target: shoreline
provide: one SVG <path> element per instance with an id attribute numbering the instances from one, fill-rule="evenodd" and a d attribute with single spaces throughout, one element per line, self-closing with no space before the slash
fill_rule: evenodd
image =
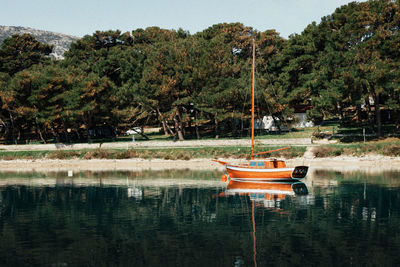
<path id="1" fill-rule="evenodd" d="M 119 160 L 107 159 L 96 159 L 84 160 L 80 159 L 60 160 L 47 159 L 25 160 L 0 160 L 0 170 L 8 172 L 28 172 L 32 171 L 39 172 L 70 171 L 68 170 L 81 171 L 137 171 L 152 170 L 156 171 L 163 170 L 181 169 L 198 170 L 224 170 L 224 166 L 205 158 L 201 159 L 181 160 L 174 160 L 154 159 L 150 160 L 135 158 L 133 159 L 123 159 Z M 310 171 L 317 170 L 344 171 L 363 171 L 367 172 L 394 171 L 400 171 L 400 157 L 390 157 L 369 155 L 362 157 L 351 157 L 343 156 L 327 158 L 295 158 L 286 160 L 287 166 L 305 165 L 310 167 Z M 239 163 L 244 160 L 232 159 L 221 159 L 221 160 L 233 163 Z"/>

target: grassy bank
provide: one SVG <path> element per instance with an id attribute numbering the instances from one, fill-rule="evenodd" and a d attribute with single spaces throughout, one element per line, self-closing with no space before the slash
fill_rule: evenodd
<path id="1" fill-rule="evenodd" d="M 0 159 L 4 160 L 27 159 L 70 159 L 74 158 L 83 159 L 122 159 L 137 158 L 150 159 L 155 158 L 159 159 L 174 160 L 178 159 L 187 160 L 198 158 L 226 158 L 230 157 L 237 158 L 248 158 L 250 153 L 250 148 L 236 147 L 199 147 L 197 148 L 181 148 L 149 149 L 115 149 L 73 150 L 41 151 L 0 151 Z M 281 157 L 288 158 L 301 157 L 307 149 L 304 145 L 286 150 L 276 152 L 271 155 L 274 157 Z M 281 147 L 268 147 L 264 148 L 259 148 L 259 151 L 264 151 L 276 149 Z"/>
<path id="2" fill-rule="evenodd" d="M 71 150 L 27 151 L 0 151 L 0 160 L 33 159 L 71 159 L 75 158 L 80 159 L 122 159 L 139 158 L 146 159 L 187 160 L 199 158 L 231 158 L 248 159 L 250 154 L 250 148 L 241 146 L 229 147 L 210 147 L 200 147 L 152 148 L 118 149 L 93 149 Z M 315 146 L 312 150 L 314 156 L 319 158 L 339 156 L 351 156 L 358 157 L 370 154 L 388 156 L 400 156 L 400 138 L 388 138 L 388 139 L 363 143 L 363 142 L 347 144 L 343 143 Z M 261 156 L 266 157 L 271 157 L 284 158 L 288 159 L 303 156 L 307 148 L 306 146 L 297 146 L 290 149 L 280 151 Z M 258 147 L 256 152 L 272 150 L 282 147 Z"/>
<path id="3" fill-rule="evenodd" d="M 315 157 L 319 157 L 321 158 L 325 157 L 342 156 L 353 156 L 358 157 L 370 154 L 373 154 L 387 156 L 400 156 L 400 139 L 396 138 L 390 138 L 382 140 L 374 141 L 364 143 L 362 142 L 358 143 L 344 144 L 338 144 L 324 145 L 317 147 L 313 147 L 313 153 Z"/>

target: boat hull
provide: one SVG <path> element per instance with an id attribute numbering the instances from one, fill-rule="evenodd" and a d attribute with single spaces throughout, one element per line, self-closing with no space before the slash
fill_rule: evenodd
<path id="1" fill-rule="evenodd" d="M 226 168 L 229 178 L 239 180 L 252 180 L 256 181 L 265 180 L 289 180 L 293 179 L 298 180 L 303 178 L 307 175 L 308 167 L 306 166 L 299 166 L 292 168 L 253 168 L 245 167 L 230 165 L 226 165 Z"/>

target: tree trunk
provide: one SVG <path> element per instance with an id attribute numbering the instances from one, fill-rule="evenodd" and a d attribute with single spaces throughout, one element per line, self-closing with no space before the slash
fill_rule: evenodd
<path id="1" fill-rule="evenodd" d="M 6 123 L 1 119 L 0 120 L 0 124 L 3 125 L 4 131 L 4 135 L 5 143 L 3 144 L 6 144 L 6 142 L 9 132 L 9 125 Z"/>
<path id="2" fill-rule="evenodd" d="M 88 143 L 92 143 L 92 140 L 90 136 L 89 127 L 86 123 L 85 126 L 85 127 L 87 135 L 87 141 Z"/>
<path id="3" fill-rule="evenodd" d="M 11 127 L 12 129 L 11 128 L 12 138 L 12 143 L 18 144 L 17 143 L 17 141 L 15 137 L 15 130 L 14 119 L 12 115 L 11 111 L 9 111 L 9 115 L 11 123 Z"/>
<path id="4" fill-rule="evenodd" d="M 37 130 L 39 134 L 39 136 L 43 143 L 46 144 L 47 143 L 43 136 L 40 126 L 36 123 Z"/>
<path id="5" fill-rule="evenodd" d="M 90 126 L 89 123 L 90 119 L 88 119 L 84 114 L 83 119 L 83 120 L 87 136 L 87 141 L 88 143 L 92 143 L 92 139 L 91 139 L 89 130 Z"/>
<path id="6" fill-rule="evenodd" d="M 370 126 L 370 128 L 372 131 L 372 132 L 376 133 L 374 126 L 374 121 L 372 117 L 372 112 L 371 105 L 369 99 L 369 98 L 368 96 L 365 100 L 365 101 L 367 108 L 368 122 Z"/>
<path id="7" fill-rule="evenodd" d="M 161 119 L 163 127 L 165 127 L 165 129 L 163 128 L 164 130 L 164 134 L 167 136 L 169 136 L 168 131 L 169 131 L 171 135 L 172 135 L 174 140 L 176 139 L 176 135 L 170 127 L 168 123 L 165 119 L 163 115 L 162 114 L 159 109 L 156 109 L 156 111 L 158 115 Z"/>
<path id="8" fill-rule="evenodd" d="M 17 127 L 17 132 L 18 130 L 17 134 L 18 132 L 17 139 L 17 143 L 16 143 L 17 145 L 19 140 L 20 142 L 21 137 L 21 132 L 22 132 L 20 127 Z"/>
<path id="9" fill-rule="evenodd" d="M 62 123 L 64 135 L 66 136 L 66 141 L 67 143 L 71 143 L 70 140 L 69 134 L 66 127 L 65 122 L 62 118 Z"/>
<path id="10" fill-rule="evenodd" d="M 197 139 L 200 139 L 200 136 L 198 122 L 198 112 L 196 109 L 195 114 L 195 127 L 196 135 Z"/>
<path id="11" fill-rule="evenodd" d="M 167 129 L 171 134 L 172 135 L 174 140 L 176 139 L 176 133 L 172 130 L 168 124 L 166 124 Z"/>
<path id="12" fill-rule="evenodd" d="M 165 136 L 169 136 L 167 128 L 166 122 L 163 115 L 162 114 L 158 108 L 157 107 L 156 111 L 159 117 L 162 124 L 163 129 L 164 133 Z"/>
<path id="13" fill-rule="evenodd" d="M 182 132 L 182 128 L 181 130 L 180 125 L 179 123 L 177 114 L 175 113 L 173 117 L 174 123 L 175 125 L 175 129 L 178 135 L 178 139 L 181 141 L 185 140 L 184 139 L 183 133 Z"/>
<path id="14" fill-rule="evenodd" d="M 218 139 L 219 137 L 219 131 L 218 127 L 219 128 L 217 116 L 218 114 L 216 113 L 214 118 L 215 126 L 215 139 Z"/>
<path id="15" fill-rule="evenodd" d="M 150 139 L 144 132 L 143 126 L 142 128 L 141 126 L 141 131 L 139 132 L 139 136 L 140 135 L 146 139 L 146 140 L 150 140 Z"/>
<path id="16" fill-rule="evenodd" d="M 232 132 L 234 137 L 236 137 L 236 126 L 234 112 L 232 112 Z"/>
<path id="17" fill-rule="evenodd" d="M 79 133 L 78 129 L 76 129 L 74 130 L 76 134 L 79 141 L 81 140 L 81 137 Z"/>
<path id="18" fill-rule="evenodd" d="M 189 118 L 187 124 L 187 125 L 189 132 L 190 136 L 194 136 L 194 129 L 192 123 L 192 119 L 190 115 L 189 114 Z"/>
<path id="19" fill-rule="evenodd" d="M 183 136 L 186 136 L 185 125 L 184 127 L 183 120 L 181 114 L 179 110 L 179 108 L 177 108 L 177 112 L 179 127 L 182 132 Z"/>
<path id="20" fill-rule="evenodd" d="M 240 129 L 241 133 L 240 136 L 242 137 L 243 136 L 244 128 L 244 115 L 242 112 L 241 121 Z"/>
<path id="21" fill-rule="evenodd" d="M 357 115 L 356 113 L 357 119 L 357 124 L 360 125 L 361 125 L 362 121 L 362 112 L 361 105 L 359 104 L 356 105 L 356 109 Z"/>
<path id="22" fill-rule="evenodd" d="M 341 104 L 340 103 L 339 101 L 337 104 L 337 106 L 338 112 L 340 124 L 342 127 L 344 124 L 344 119 L 343 108 Z"/>
<path id="23" fill-rule="evenodd" d="M 53 135 L 56 140 L 56 143 L 59 143 L 60 139 L 59 141 L 59 135 L 58 134 L 55 130 L 53 126 L 51 125 L 50 127 Z"/>
<path id="24" fill-rule="evenodd" d="M 162 125 L 164 133 L 165 136 L 169 136 L 168 130 L 167 129 L 166 122 L 163 120 L 161 120 Z"/>
<path id="25" fill-rule="evenodd" d="M 377 132 L 379 137 L 381 137 L 383 136 L 382 131 L 382 127 L 381 112 L 379 100 L 379 94 L 375 94 L 375 92 L 373 92 L 374 103 L 375 107 L 375 114 L 377 126 Z"/>

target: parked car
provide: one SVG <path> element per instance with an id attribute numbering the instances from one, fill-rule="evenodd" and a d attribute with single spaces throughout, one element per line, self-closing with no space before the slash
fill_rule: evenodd
<path id="1" fill-rule="evenodd" d="M 129 128 L 126 132 L 125 130 L 125 135 L 141 134 L 143 132 L 141 127 L 134 127 L 130 129 Z"/>

